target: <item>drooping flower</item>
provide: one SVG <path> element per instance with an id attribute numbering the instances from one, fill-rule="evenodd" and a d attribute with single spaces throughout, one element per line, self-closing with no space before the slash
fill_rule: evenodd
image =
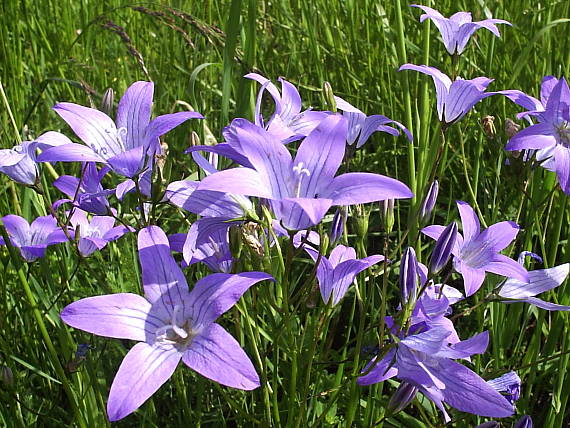
<path id="1" fill-rule="evenodd" d="M 329 258 L 322 256 L 319 259 L 319 252 L 310 246 L 304 245 L 303 247 L 313 260 L 319 263 L 317 267 L 317 278 L 322 298 L 325 304 L 332 300 L 332 305 L 336 305 L 344 296 L 358 274 L 368 268 L 384 260 L 384 256 L 380 255 L 374 255 L 359 259 L 356 258 L 356 252 L 354 248 L 341 245 L 336 246 L 331 252 Z M 302 235 L 307 232 L 301 231 L 296 234 L 296 243 L 301 244 Z M 318 240 L 318 235 L 308 235 L 309 242 Z"/>
<path id="2" fill-rule="evenodd" d="M 461 411 L 489 417 L 508 417 L 514 413 L 513 406 L 498 392 L 474 372 L 453 360 L 484 352 L 488 344 L 488 332 L 479 334 L 467 340 L 450 345 L 446 339 L 451 333 L 443 328 L 432 328 L 426 331 L 409 335 L 399 340 L 371 370 L 358 379 L 359 385 L 371 385 L 395 377 L 417 387 L 419 391 L 431 400 L 443 412 L 446 423 L 451 420 L 444 407 L 444 403 Z M 374 358 L 367 367 L 376 362 Z"/>
<path id="3" fill-rule="evenodd" d="M 486 19 L 481 21 L 473 22 L 472 17 L 470 12 L 457 12 L 447 19 L 438 11 L 427 6 L 413 4 L 410 6 L 422 9 L 425 13 L 420 16 L 420 23 L 430 18 L 438 29 L 442 37 L 443 42 L 450 55 L 460 54 L 464 51 L 470 38 L 477 29 L 484 28 L 492 32 L 495 36 L 500 37 L 500 32 L 495 24 L 502 24 L 513 25 L 507 21 L 500 19 Z"/>
<path id="4" fill-rule="evenodd" d="M 372 134 L 377 131 L 387 133 L 394 136 L 398 136 L 401 131 L 387 124 L 394 124 L 403 131 L 409 141 L 413 141 L 413 137 L 408 129 L 400 123 L 382 115 L 374 115 L 368 116 L 360 110 L 353 106 L 342 98 L 335 96 L 337 108 L 343 111 L 343 116 L 347 119 L 348 125 L 347 144 L 352 146 L 357 140 L 356 148 L 360 148 L 364 144 L 365 144 Z"/>
<path id="5" fill-rule="evenodd" d="M 256 389 L 259 385 L 259 378 L 252 363 L 239 344 L 226 330 L 214 321 L 234 305 L 248 288 L 259 281 L 273 279 L 270 275 L 260 272 L 249 272 L 237 274 L 213 274 L 203 278 L 189 292 L 185 277 L 171 255 L 167 237 L 157 226 L 150 226 L 139 233 L 138 243 L 145 297 L 134 294 L 126 293 L 89 297 L 70 304 L 61 313 L 62 320 L 70 326 L 101 336 L 134 340 L 139 342 L 127 353 L 112 383 L 107 405 L 108 418 L 112 421 L 118 420 L 133 412 L 149 398 L 170 378 L 180 361 L 204 376 L 223 385 L 245 390 Z"/>
<path id="6" fill-rule="evenodd" d="M 545 301 L 534 296 L 542 293 L 560 286 L 567 279 L 570 269 L 570 262 L 550 268 L 528 271 L 528 281 L 525 282 L 512 278 L 507 279 L 500 287 L 498 291 L 499 296 L 508 300 L 502 302 L 507 303 L 524 302 L 546 310 L 553 311 L 559 310 L 564 311 L 570 311 L 570 306 L 561 305 Z M 523 266 L 525 256 L 530 255 L 540 260 L 540 258 L 532 253 L 524 252 L 519 256 L 518 262 Z"/>
<path id="7" fill-rule="evenodd" d="M 475 293 L 481 286 L 485 278 L 485 272 L 490 272 L 510 278 L 515 278 L 522 281 L 528 281 L 528 272 L 520 264 L 508 257 L 499 253 L 507 247 L 515 238 L 519 230 L 517 223 L 508 221 L 500 222 L 490 226 L 485 230 L 481 232 L 478 216 L 466 202 L 457 201 L 463 229 L 463 235 L 458 233 L 452 251 L 455 270 L 463 276 L 465 292 L 467 297 Z M 422 233 L 437 241 L 445 229 L 444 226 L 432 225 L 422 229 Z"/>
<path id="8" fill-rule="evenodd" d="M 190 265 L 200 262 L 204 263 L 214 272 L 230 273 L 234 262 L 231 252 L 229 240 L 229 230 L 233 225 L 240 224 L 237 222 L 231 222 L 219 217 L 214 217 L 210 218 L 205 217 L 199 219 L 192 224 L 186 238 L 183 248 L 183 254 L 185 262 Z"/>
<path id="9" fill-rule="evenodd" d="M 44 150 L 56 146 L 66 144 L 71 142 L 65 135 L 50 130 L 33 141 L 25 141 L 11 149 L 4 149 L 0 150 L 0 171 L 8 176 L 17 183 L 33 186 L 38 180 L 38 169 L 36 163 L 36 149 L 40 149 Z"/>
<path id="10" fill-rule="evenodd" d="M 521 113 L 518 117 L 529 116 L 533 117 L 539 122 L 522 130 L 511 137 L 504 150 L 513 151 L 528 149 L 536 149 L 536 159 L 543 162 L 542 166 L 556 173 L 561 187 L 566 194 L 570 194 L 570 89 L 567 82 L 563 77 L 559 79 L 552 76 L 546 76 L 543 80 L 541 88 L 541 101 L 535 98 L 516 90 L 501 91 L 497 92 L 504 95 L 517 104 L 527 109 L 527 112 Z"/>
<path id="11" fill-rule="evenodd" d="M 1 218 L 9 237 L 11 245 L 18 248 L 23 258 L 28 262 L 32 262 L 39 258 L 44 257 L 46 248 L 51 245 L 67 241 L 67 237 L 62 233 L 56 219 L 52 216 L 42 216 L 38 217 L 30 224 L 22 217 L 15 215 L 8 215 Z M 0 237 L 0 245 L 5 245 L 4 239 Z"/>
<path id="12" fill-rule="evenodd" d="M 109 214 L 110 206 L 107 197 L 115 192 L 112 190 L 105 190 L 100 182 L 110 169 L 106 166 L 98 171 L 95 162 L 88 162 L 82 168 L 82 174 L 80 178 L 68 175 L 64 175 L 55 180 L 53 185 L 59 190 L 70 198 L 62 202 L 70 202 L 75 206 L 83 210 L 94 214 L 101 215 Z"/>
<path id="13" fill-rule="evenodd" d="M 150 121 L 154 87 L 152 82 L 139 81 L 132 84 L 120 100 L 115 121 L 101 111 L 71 103 L 57 103 L 53 108 L 68 124 L 76 134 L 86 145 L 71 143 L 47 150 L 38 157 L 38 161 L 87 161 L 98 162 L 109 165 L 114 172 L 126 177 L 133 177 L 145 167 L 145 158 L 161 152 L 159 137 L 191 118 L 204 118 L 197 112 L 180 112 L 159 116 Z"/>
<path id="14" fill-rule="evenodd" d="M 282 89 L 281 93 L 274 84 L 268 79 L 256 73 L 249 73 L 243 77 L 257 81 L 262 86 L 258 94 L 255 110 L 255 124 L 267 130 L 269 134 L 285 143 L 295 141 L 308 135 L 324 119 L 331 113 L 329 112 L 314 111 L 309 109 L 302 111 L 302 103 L 299 93 L 294 85 L 282 78 L 277 79 L 281 82 Z M 263 94 L 266 89 L 275 102 L 275 110 L 269 120 L 265 121 L 261 112 L 261 105 Z"/>
<path id="15" fill-rule="evenodd" d="M 424 65 L 405 64 L 400 67 L 399 71 L 406 70 L 413 70 L 431 76 L 434 82 L 436 88 L 437 108 L 439 120 L 446 126 L 454 122 L 459 120 L 469 112 L 477 103 L 483 99 L 496 94 L 496 92 L 485 92 L 487 87 L 493 80 L 486 77 L 479 77 L 469 80 L 457 79 L 452 82 L 450 78 L 436 68 Z"/>
<path id="16" fill-rule="evenodd" d="M 319 223 L 331 205 L 349 205 L 390 199 L 409 198 L 412 194 L 408 187 L 397 180 L 377 174 L 365 173 L 349 173 L 334 177 L 344 157 L 347 127 L 345 119 L 335 114 L 323 120 L 300 145 L 294 160 L 285 146 L 261 128 L 243 119 L 234 119 L 233 126 L 235 135 L 229 143 L 234 150 L 249 161 L 252 167 L 241 167 L 221 171 L 204 178 L 198 186 L 198 190 L 212 190 L 257 197 L 268 199 L 275 215 L 282 222 L 283 226 L 291 230 L 301 230 Z"/>

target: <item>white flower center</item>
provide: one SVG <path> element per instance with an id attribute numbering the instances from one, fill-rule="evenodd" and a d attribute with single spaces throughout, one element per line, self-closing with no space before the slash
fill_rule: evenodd
<path id="1" fill-rule="evenodd" d="M 192 339 L 195 335 L 191 327 L 191 323 L 189 319 L 181 319 L 181 309 L 180 305 L 175 305 L 171 316 L 170 323 L 158 328 L 155 332 L 155 340 L 160 343 L 178 345 L 185 347 L 189 345 Z"/>
<path id="2" fill-rule="evenodd" d="M 296 175 L 295 197 L 300 197 L 301 184 L 304 176 L 310 177 L 309 176 L 311 175 L 310 171 L 306 168 L 305 169 L 304 164 L 303 162 L 299 162 L 296 166 L 293 167 L 293 171 Z"/>

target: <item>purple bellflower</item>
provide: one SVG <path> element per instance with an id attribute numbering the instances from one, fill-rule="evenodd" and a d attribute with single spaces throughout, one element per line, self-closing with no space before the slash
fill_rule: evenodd
<path id="1" fill-rule="evenodd" d="M 560 286 L 568 276 L 570 268 L 570 263 L 566 263 L 552 268 L 528 271 L 528 281 L 524 282 L 513 278 L 507 279 L 497 292 L 499 296 L 508 300 L 502 302 L 507 303 L 524 302 L 546 310 L 553 311 L 559 310 L 564 311 L 570 311 L 570 306 L 566 306 L 547 302 L 534 296 Z M 540 258 L 532 253 L 524 252 L 519 256 L 518 262 L 523 266 L 525 256 L 530 255 L 540 260 Z"/>
<path id="2" fill-rule="evenodd" d="M 57 146 L 72 143 L 65 135 L 50 130 L 33 141 L 25 141 L 11 149 L 4 149 L 0 150 L 0 171 L 8 176 L 17 183 L 33 186 L 38 180 L 38 169 L 36 163 L 36 149 L 45 150 Z"/>
<path id="3" fill-rule="evenodd" d="M 8 215 L 1 218 L 10 239 L 11 245 L 18 248 L 22 256 L 26 261 L 31 262 L 43 257 L 48 246 L 69 240 L 61 231 L 56 219 L 52 216 L 42 216 L 37 218 L 30 224 L 22 217 L 15 215 Z M 0 244 L 5 245 L 4 239 L 0 237 Z"/>
<path id="4" fill-rule="evenodd" d="M 236 225 L 236 222 L 231 222 L 219 217 L 215 217 L 209 218 L 205 217 L 199 219 L 192 224 L 186 238 L 183 248 L 183 257 L 188 266 L 200 262 L 204 263 L 214 272 L 230 273 L 234 262 L 231 252 L 229 240 L 229 230 L 231 226 Z"/>
<path id="5" fill-rule="evenodd" d="M 481 286 L 485 278 L 485 272 L 490 272 L 510 278 L 515 278 L 524 282 L 528 281 L 528 272 L 520 264 L 508 257 L 498 253 L 509 245 L 515 238 L 519 230 L 517 223 L 508 221 L 500 222 L 493 225 L 481 232 L 478 216 L 466 202 L 457 201 L 463 229 L 463 235 L 458 233 L 452 251 L 455 270 L 463 276 L 464 281 L 465 295 L 468 297 L 475 293 Z M 443 226 L 434 225 L 423 228 L 421 232 L 433 239 L 438 240 L 446 228 Z"/>
<path id="6" fill-rule="evenodd" d="M 372 134 L 377 131 L 384 132 L 397 137 L 401 132 L 387 124 L 394 124 L 402 130 L 410 142 L 414 140 L 409 130 L 400 123 L 382 115 L 375 115 L 367 116 L 363 112 L 341 98 L 336 96 L 334 98 L 336 102 L 337 108 L 343 111 L 343 116 L 347 119 L 348 125 L 347 141 L 348 145 L 353 145 L 357 140 L 356 148 L 360 148 L 364 144 L 365 144 Z"/>
<path id="7" fill-rule="evenodd" d="M 471 13 L 467 12 L 457 12 L 447 19 L 438 11 L 427 6 L 413 4 L 410 6 L 422 9 L 425 13 L 420 16 L 420 22 L 424 22 L 427 19 L 431 19 L 440 32 L 444 44 L 450 55 L 460 55 L 465 49 L 470 38 L 477 29 L 484 28 L 492 32 L 495 36 L 500 37 L 500 32 L 495 24 L 502 24 L 513 25 L 507 21 L 500 19 L 487 19 L 473 23 Z"/>
<path id="8" fill-rule="evenodd" d="M 413 70 L 431 76 L 434 82 L 436 88 L 437 108 L 439 120 L 446 126 L 454 122 L 459 120 L 464 116 L 480 101 L 485 98 L 496 94 L 496 92 L 485 92 L 487 87 L 493 80 L 486 77 L 480 77 L 469 80 L 457 79 L 452 82 L 450 78 L 436 68 L 424 65 L 405 64 L 400 67 L 399 71 L 406 70 Z"/>
<path id="9" fill-rule="evenodd" d="M 539 122 L 524 129 L 513 136 L 506 145 L 505 150 L 512 151 L 527 149 L 537 149 L 536 156 L 539 161 L 547 160 L 541 165 L 550 170 L 556 172 L 560 185 L 566 194 L 570 194 L 570 89 L 567 82 L 564 78 L 558 79 L 552 76 L 546 76 L 543 80 L 541 88 L 541 97 L 540 101 L 517 90 L 499 91 L 514 102 L 529 110 L 521 115 L 534 117 Z"/>
<path id="10" fill-rule="evenodd" d="M 180 112 L 159 116 L 151 121 L 151 109 L 155 83 L 140 81 L 132 84 L 126 91 L 119 103 L 115 122 L 101 111 L 71 103 L 57 103 L 53 108 L 68 124 L 76 134 L 86 145 L 70 143 L 47 150 L 38 157 L 38 161 L 87 161 L 98 162 L 109 165 L 114 172 L 125 177 L 132 177 L 139 173 L 144 167 L 146 157 L 161 153 L 159 137 L 191 118 L 204 118 L 197 112 Z"/>
<path id="11" fill-rule="evenodd" d="M 322 298 L 325 304 L 332 300 L 332 305 L 336 305 L 344 296 L 358 274 L 368 268 L 384 260 L 384 256 L 380 255 L 374 255 L 359 259 L 356 258 L 356 252 L 354 248 L 341 245 L 337 245 L 331 252 L 329 258 L 321 256 L 317 270 L 317 278 Z M 313 248 L 307 245 L 303 245 L 305 250 L 315 262 L 319 260 L 319 253 Z M 308 236 L 309 242 L 316 240 L 314 236 Z M 300 236 L 299 234 L 304 232 L 299 232 L 296 236 Z"/>
<path id="12" fill-rule="evenodd" d="M 75 231 L 79 230 L 78 248 L 79 252 L 83 257 L 87 257 L 97 250 L 101 250 L 110 242 L 119 238 L 129 231 L 135 231 L 131 228 L 123 225 L 118 226 L 114 226 L 115 222 L 115 218 L 108 216 L 94 216 L 90 221 L 87 217 L 86 212 L 79 209 L 75 209 L 70 219 L 70 223 Z"/>
<path id="13" fill-rule="evenodd" d="M 107 404 L 108 417 L 112 422 L 121 419 L 133 412 L 157 391 L 172 375 L 181 360 L 188 366 L 204 376 L 223 385 L 244 390 L 252 390 L 260 385 L 258 376 L 252 363 L 239 344 L 226 330 L 214 321 L 234 305 L 248 288 L 259 281 L 273 279 L 270 275 L 260 272 L 249 272 L 232 275 L 228 274 L 213 274 L 199 280 L 190 292 L 181 270 L 171 255 L 167 237 L 159 227 L 151 226 L 139 232 L 138 243 L 145 297 L 136 294 L 124 293 L 91 297 L 72 303 L 63 309 L 61 317 L 64 322 L 73 327 L 101 336 L 134 340 L 139 342 L 127 353 L 112 383 Z"/>
<path id="14" fill-rule="evenodd" d="M 347 127 L 346 120 L 338 115 L 332 115 L 322 121 L 301 144 L 294 160 L 284 145 L 261 128 L 243 119 L 235 119 L 233 125 L 235 136 L 229 142 L 234 150 L 249 160 L 253 168 L 243 167 L 221 171 L 204 178 L 197 190 L 211 190 L 269 199 L 273 211 L 285 228 L 292 230 L 301 230 L 319 223 L 331 205 L 349 205 L 391 199 L 410 198 L 412 194 L 408 187 L 397 180 L 381 175 L 369 173 L 348 173 L 334 177 L 344 157 Z"/>
<path id="15" fill-rule="evenodd" d="M 309 109 L 301 112 L 302 104 L 299 93 L 294 85 L 282 78 L 277 79 L 281 82 L 282 89 L 281 93 L 274 84 L 268 79 L 256 73 L 249 73 L 243 77 L 257 81 L 262 86 L 258 94 L 255 110 L 255 124 L 267 130 L 269 134 L 285 143 L 295 141 L 308 135 L 324 119 L 330 114 L 329 112 L 313 111 Z M 263 94 L 266 89 L 275 102 L 275 110 L 269 120 L 265 121 L 261 113 L 261 105 Z"/>
<path id="16" fill-rule="evenodd" d="M 105 190 L 101 184 L 102 179 L 110 169 L 106 166 L 98 170 L 95 162 L 87 162 L 82 169 L 83 173 L 80 179 L 74 176 L 64 175 L 55 180 L 53 184 L 58 190 L 67 195 L 71 199 L 63 200 L 63 202 L 70 202 L 75 206 L 83 210 L 94 214 L 101 215 L 108 214 L 110 209 L 107 197 L 115 192 L 112 190 Z"/>
<path id="17" fill-rule="evenodd" d="M 473 371 L 453 360 L 459 358 L 463 359 L 484 352 L 487 347 L 489 337 L 486 331 L 467 340 L 450 345 L 446 339 L 451 333 L 443 328 L 432 328 L 426 331 L 409 335 L 399 340 L 371 370 L 358 379 L 359 385 L 370 385 L 395 377 L 415 386 L 442 411 L 446 422 L 451 421 L 443 404 L 445 403 L 461 411 L 488 417 L 507 417 L 515 413 L 512 404 Z M 374 364 L 374 359 L 369 365 Z"/>

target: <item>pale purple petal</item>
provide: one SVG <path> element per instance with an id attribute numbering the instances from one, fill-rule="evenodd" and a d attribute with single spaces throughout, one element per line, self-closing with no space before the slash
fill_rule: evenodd
<path id="1" fill-rule="evenodd" d="M 192 319 L 196 325 L 205 326 L 214 321 L 222 314 L 229 310 L 251 286 L 262 280 L 273 280 L 272 276 L 263 272 L 244 272 L 239 274 L 214 273 L 201 279 L 196 283 L 187 300 L 188 304 L 185 308 L 185 317 Z"/>
<path id="2" fill-rule="evenodd" d="M 555 169 L 558 179 L 560 185 L 563 191 L 568 195 L 570 195 L 570 149 L 561 145 L 558 145 L 554 155 Z"/>
<path id="3" fill-rule="evenodd" d="M 262 174 L 255 170 L 243 167 L 238 167 L 217 172 L 204 178 L 199 184 L 197 190 L 202 191 L 213 191 L 265 198 L 279 197 L 275 195 L 270 185 Z"/>
<path id="4" fill-rule="evenodd" d="M 154 87 L 154 83 L 142 81 L 134 82 L 126 91 L 119 102 L 117 110 L 116 123 L 117 128 L 124 128 L 127 130 L 126 134 L 123 138 L 124 148 L 127 151 L 139 146 L 144 142 L 145 132 L 146 128 L 150 121 Z"/>
<path id="5" fill-rule="evenodd" d="M 483 93 L 484 89 L 482 89 L 476 84 L 469 80 L 456 80 L 451 85 L 444 108 L 445 114 L 445 123 L 451 123 L 461 118 L 477 103 L 481 100 L 493 94 L 494 93 Z M 491 80 L 486 78 L 488 84 Z"/>
<path id="6" fill-rule="evenodd" d="M 557 287 L 563 283 L 569 274 L 570 264 L 566 263 L 552 268 L 528 271 L 529 282 L 525 282 L 514 279 L 508 279 L 498 292 L 501 297 L 512 299 L 522 299 L 534 296 Z"/>
<path id="7" fill-rule="evenodd" d="M 484 353 L 488 346 L 489 340 L 489 332 L 485 331 L 474 336 L 466 340 L 456 343 L 441 350 L 437 353 L 437 357 L 442 357 L 454 359 L 463 358 L 467 358 L 475 354 L 480 354 Z"/>
<path id="8" fill-rule="evenodd" d="M 152 147 L 158 151 L 159 151 L 158 138 L 186 121 L 190 119 L 203 119 L 203 117 L 200 113 L 187 111 L 185 112 L 180 112 L 158 116 L 149 123 L 146 129 L 144 144 L 147 148 Z"/>
<path id="9" fill-rule="evenodd" d="M 412 198 L 413 194 L 407 186 L 398 180 L 378 174 L 366 173 L 346 173 L 334 178 L 332 182 L 319 196 L 329 198 L 333 200 L 333 205 L 348 205 L 366 203 L 391 199 Z"/>
<path id="10" fill-rule="evenodd" d="M 32 245 L 40 245 L 46 243 L 47 240 L 50 234 L 58 228 L 57 221 L 53 216 L 50 215 L 46 216 L 42 216 L 38 217 L 31 223 L 30 228 L 30 234 L 31 236 L 29 244 Z"/>
<path id="11" fill-rule="evenodd" d="M 450 78 L 436 68 L 423 65 L 405 64 L 400 67 L 399 71 L 406 70 L 414 70 L 431 76 L 434 82 L 436 89 L 438 118 L 443 121 L 443 111 L 450 87 L 451 87 L 452 83 Z"/>
<path id="12" fill-rule="evenodd" d="M 543 104 L 537 99 L 522 92 L 518 90 L 504 90 L 502 91 L 498 91 L 495 93 L 500 94 L 505 96 L 513 102 L 530 111 L 540 111 L 544 109 Z"/>
<path id="13" fill-rule="evenodd" d="M 494 254 L 492 262 L 486 263 L 483 267 L 485 271 L 490 272 L 510 278 L 517 279 L 521 281 L 528 282 L 529 278 L 527 270 L 522 266 L 514 260 L 504 255 L 500 254 Z"/>
<path id="14" fill-rule="evenodd" d="M 472 241 L 474 243 L 479 243 L 487 248 L 489 248 L 496 252 L 501 251 L 511 244 L 520 230 L 520 228 L 516 223 L 509 221 L 504 221 L 492 225 L 487 228 Z"/>
<path id="15" fill-rule="evenodd" d="M 475 212 L 468 203 L 459 200 L 456 201 L 460 215 L 462 224 L 464 242 L 466 244 L 474 239 L 480 232 L 480 225 L 478 217 Z"/>
<path id="16" fill-rule="evenodd" d="M 40 154 L 37 159 L 38 162 L 55 162 L 59 161 L 64 162 L 97 162 L 106 163 L 106 158 L 111 156 L 102 157 L 95 151 L 89 147 L 79 144 L 71 143 L 58 146 L 56 146 L 49 148 Z"/>
<path id="17" fill-rule="evenodd" d="M 328 259 L 333 267 L 335 267 L 341 263 L 348 260 L 352 260 L 356 259 L 356 252 L 354 248 L 341 245 L 337 245 L 331 252 Z"/>
<path id="18" fill-rule="evenodd" d="M 278 114 L 286 123 L 288 122 L 301 112 L 301 99 L 299 93 L 294 85 L 282 78 L 277 79 L 280 81 L 282 86 L 281 97 L 281 108 Z"/>
<path id="19" fill-rule="evenodd" d="M 58 146 L 66 144 L 71 144 L 72 142 L 68 137 L 58 132 L 53 131 L 49 131 L 39 136 L 34 141 L 36 147 L 42 150 L 46 150 L 46 149 L 51 147 Z"/>
<path id="20" fill-rule="evenodd" d="M 85 298 L 67 305 L 60 314 L 61 319 L 67 324 L 78 329 L 101 336 L 140 341 L 144 341 L 153 336 L 156 329 L 162 325 L 162 321 L 151 314 L 151 304 L 141 296 L 129 293 L 119 293 Z"/>
<path id="21" fill-rule="evenodd" d="M 384 357 L 381 361 L 379 361 L 369 373 L 358 378 L 357 383 L 360 385 L 369 385 L 381 382 L 397 375 L 399 370 L 395 367 L 394 368 L 396 349 L 391 349 Z M 374 359 L 365 367 L 364 371 L 367 371 L 370 365 L 374 363 Z"/>
<path id="22" fill-rule="evenodd" d="M 105 114 L 97 110 L 71 103 L 58 103 L 52 109 L 65 120 L 79 138 L 96 153 L 105 159 L 115 155 L 123 151 L 120 144 L 117 139 L 117 129 L 114 121 Z"/>
<path id="23" fill-rule="evenodd" d="M 552 311 L 570 311 L 570 306 L 561 305 L 545 301 L 535 297 L 529 297 L 523 300 L 519 300 L 522 302 L 525 302 L 545 310 Z"/>
<path id="24" fill-rule="evenodd" d="M 246 156 L 243 155 L 238 152 L 227 143 L 220 143 L 213 146 L 194 146 L 186 149 L 184 153 L 191 153 L 197 151 L 203 151 L 217 154 L 228 158 L 232 160 L 238 164 L 250 168 L 254 168 L 253 166 Z"/>
<path id="25" fill-rule="evenodd" d="M 110 391 L 107 406 L 107 413 L 110 421 L 115 421 L 123 418 L 137 409 L 161 387 L 172 375 L 183 355 L 173 346 L 166 346 L 150 345 L 146 343 L 138 343 L 129 351 L 123 360 L 114 378 Z"/>
<path id="26" fill-rule="evenodd" d="M 464 285 L 465 293 L 466 297 L 473 295 L 481 286 L 485 278 L 485 269 L 476 269 L 472 268 L 465 263 L 461 263 L 455 258 L 455 264 L 456 270 L 459 270 L 463 277 L 464 281 Z"/>
<path id="27" fill-rule="evenodd" d="M 183 362 L 191 368 L 207 378 L 226 386 L 244 390 L 252 390 L 260 386 L 259 377 L 250 359 L 234 338 L 218 324 L 212 323 L 205 328 L 200 334 L 193 338 L 191 344 L 182 357 Z"/>
<path id="28" fill-rule="evenodd" d="M 139 231 L 138 242 L 139 258 L 142 270 L 142 280 L 144 288 L 145 296 L 152 304 L 160 304 L 167 313 L 171 314 L 175 304 L 182 304 L 183 306 L 189 295 L 188 286 L 185 277 L 180 268 L 172 256 L 167 236 L 158 226 L 150 226 Z"/>
<path id="29" fill-rule="evenodd" d="M 417 351 L 429 354 L 436 354 L 444 345 L 445 339 L 450 335 L 450 331 L 444 328 L 433 328 L 425 332 L 408 336 L 399 343 Z"/>
<path id="30" fill-rule="evenodd" d="M 106 160 L 113 170 L 113 171 L 122 176 L 131 178 L 141 171 L 144 165 L 145 155 L 145 146 L 138 146 L 123 153 L 121 153 Z"/>
<path id="31" fill-rule="evenodd" d="M 542 106 L 546 106 L 551 93 L 555 86 L 559 83 L 559 79 L 554 76 L 545 76 L 541 83 L 541 89 L 540 94 Z M 530 110 L 532 109 L 527 109 Z"/>
<path id="32" fill-rule="evenodd" d="M 277 219 L 281 221 L 282 225 L 289 230 L 301 230 L 317 224 L 321 221 L 332 204 L 332 200 L 321 197 L 317 199 L 307 198 L 288 198 L 280 200 L 275 200 L 271 201 L 271 206 L 275 214 Z"/>
<path id="33" fill-rule="evenodd" d="M 16 215 L 10 214 L 2 217 L 2 222 L 13 244 L 18 247 L 25 245 L 29 245 L 31 241 L 31 237 L 30 226 L 28 222 L 22 217 Z"/>
<path id="34" fill-rule="evenodd" d="M 325 298 L 326 294 L 330 296 L 332 290 L 333 304 L 334 306 L 343 298 L 346 293 L 348 288 L 353 282 L 355 278 L 359 273 L 373 265 L 382 261 L 385 257 L 378 255 L 374 255 L 358 260 L 349 260 L 342 262 L 337 266 L 334 269 L 330 284 L 320 284 L 324 302 L 328 302 L 328 298 Z"/>
<path id="35" fill-rule="evenodd" d="M 554 126 L 552 124 L 544 122 L 536 124 L 519 131 L 516 135 L 511 138 L 505 147 L 505 150 L 509 151 L 527 149 L 540 149 L 549 148 L 557 143 Z"/>

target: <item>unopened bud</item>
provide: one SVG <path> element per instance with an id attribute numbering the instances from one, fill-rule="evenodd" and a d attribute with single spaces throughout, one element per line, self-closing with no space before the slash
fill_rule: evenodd
<path id="1" fill-rule="evenodd" d="M 114 96 L 115 94 L 113 89 L 112 88 L 108 88 L 105 92 L 102 97 L 101 104 L 101 111 L 111 117 L 113 116 L 113 112 Z"/>
<path id="2" fill-rule="evenodd" d="M 355 220 L 355 224 L 356 234 L 361 237 L 366 237 L 368 233 L 369 219 L 369 211 L 362 205 L 356 205 L 354 209 L 355 213 L 353 217 Z"/>
<path id="3" fill-rule="evenodd" d="M 380 202 L 380 211 L 382 220 L 384 224 L 384 228 L 387 233 L 391 233 L 394 225 L 394 199 L 389 199 Z"/>
<path id="4" fill-rule="evenodd" d="M 418 264 L 415 251 L 412 247 L 407 247 L 402 257 L 400 267 L 399 283 L 402 299 L 402 303 L 406 304 L 409 300 L 415 301 L 417 288 L 419 282 L 418 275 Z"/>
<path id="5" fill-rule="evenodd" d="M 517 421 L 513 427 L 514 428 L 533 428 L 533 422 L 530 416 L 529 415 L 525 415 Z"/>
<path id="6" fill-rule="evenodd" d="M 483 127 L 485 134 L 491 139 L 493 139 L 496 133 L 496 130 L 494 124 L 495 117 L 493 116 L 487 115 L 481 119 L 481 123 Z"/>
<path id="7" fill-rule="evenodd" d="M 330 229 L 330 242 L 334 244 L 343 234 L 346 215 L 345 216 L 346 207 L 339 207 L 336 211 L 334 215 L 332 223 Z"/>
<path id="8" fill-rule="evenodd" d="M 520 125 L 519 125 L 512 120 L 508 118 L 505 121 L 505 132 L 508 138 L 512 138 L 515 135 L 520 131 Z"/>
<path id="9" fill-rule="evenodd" d="M 324 97 L 330 111 L 331 111 L 336 114 L 337 109 L 333 91 L 331 86 L 329 82 L 325 81 L 323 85 L 323 91 Z"/>
<path id="10" fill-rule="evenodd" d="M 407 382 L 403 381 L 399 386 L 388 402 L 387 409 L 388 414 L 393 415 L 401 411 L 407 407 L 415 397 L 418 390 L 417 387 Z"/>
<path id="11" fill-rule="evenodd" d="M 436 201 L 438 196 L 439 189 L 439 185 L 438 180 L 434 180 L 431 184 L 428 191 L 426 196 L 422 204 L 419 215 L 421 220 L 425 220 L 429 217 L 435 206 Z"/>
<path id="12" fill-rule="evenodd" d="M 457 222 L 452 222 L 446 227 L 437 240 L 430 261 L 430 271 L 433 273 L 437 273 L 446 265 L 449 260 L 457 238 L 458 230 Z"/>
<path id="13" fill-rule="evenodd" d="M 14 385 L 14 376 L 12 371 L 9 367 L 5 366 L 1 366 L 1 379 L 3 384 L 10 387 Z"/>

